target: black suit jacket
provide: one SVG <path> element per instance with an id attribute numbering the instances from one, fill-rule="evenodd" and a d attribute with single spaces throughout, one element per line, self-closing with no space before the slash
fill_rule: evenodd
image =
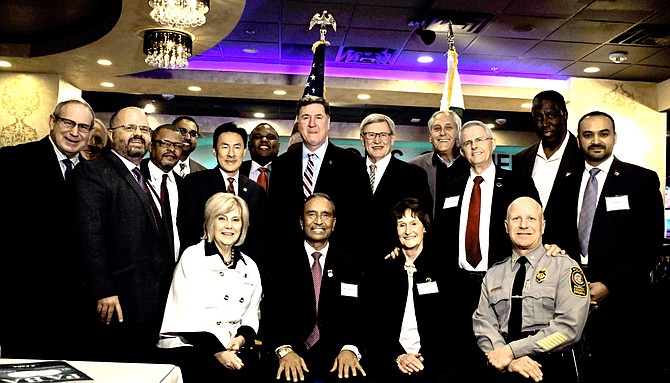
<path id="1" fill-rule="evenodd" d="M 177 225 L 180 237 L 182 253 L 187 247 L 200 242 L 200 238 L 204 233 L 203 225 L 205 204 L 210 197 L 218 192 L 225 192 L 227 187 L 226 181 L 222 175 L 220 167 L 188 174 L 185 178 L 180 193 L 180 198 L 177 216 Z M 251 257 L 262 268 L 266 230 L 266 214 L 267 198 L 264 188 L 240 173 L 238 178 L 239 188 L 236 194 L 247 203 L 250 214 L 250 224 L 245 241 L 241 248 L 242 252 Z"/>
<path id="2" fill-rule="evenodd" d="M 558 171 L 552 189 L 549 200 L 553 196 L 554 186 L 562 179 L 573 173 L 581 173 L 584 168 L 584 159 L 583 154 L 578 145 L 576 137 L 570 132 L 567 132 L 567 136 L 568 142 L 560 162 Z M 532 177 L 532 173 L 540 142 L 538 142 L 525 149 L 520 152 L 513 155 L 512 162 L 512 171 Z"/>
<path id="3" fill-rule="evenodd" d="M 251 168 L 252 160 L 244 160 L 242 164 L 239 169 L 240 173 L 246 176 L 246 177 L 250 177 Z M 268 179 L 267 183 L 269 188 L 269 186 L 272 172 L 272 163 L 268 164 L 269 171 L 266 172 L 266 174 Z"/>

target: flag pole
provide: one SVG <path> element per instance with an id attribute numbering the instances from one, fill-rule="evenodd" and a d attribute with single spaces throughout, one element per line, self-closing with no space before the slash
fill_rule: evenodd
<path id="1" fill-rule="evenodd" d="M 449 49 L 446 53 L 447 57 L 447 65 L 448 67 L 445 82 L 445 87 L 441 101 L 440 110 L 451 110 L 463 117 L 463 110 L 465 109 L 461 83 L 457 68 L 458 60 L 458 55 L 455 48 L 454 37 L 451 19 L 448 24 L 449 29 L 448 40 Z"/>

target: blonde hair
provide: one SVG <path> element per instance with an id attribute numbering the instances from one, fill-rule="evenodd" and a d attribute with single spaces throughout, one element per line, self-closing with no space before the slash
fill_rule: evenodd
<path id="1" fill-rule="evenodd" d="M 240 234 L 235 246 L 242 245 L 246 237 L 249 225 L 249 210 L 247 204 L 242 198 L 231 193 L 218 192 L 209 198 L 205 205 L 203 230 L 204 228 L 204 235 L 200 238 L 212 243 L 214 236 L 214 222 L 218 216 L 238 210 L 241 214 L 242 226 Z"/>

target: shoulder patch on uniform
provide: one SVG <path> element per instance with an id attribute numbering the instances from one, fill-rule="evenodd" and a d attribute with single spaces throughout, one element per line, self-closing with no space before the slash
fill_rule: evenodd
<path id="1" fill-rule="evenodd" d="M 586 280 L 581 268 L 572 266 L 571 269 L 570 279 L 571 287 L 571 291 L 573 295 L 581 297 L 587 297 L 587 289 Z"/>
<path id="2" fill-rule="evenodd" d="M 567 341 L 569 339 L 565 335 L 559 332 L 556 332 L 551 334 L 536 342 L 536 344 L 543 348 L 545 351 L 549 351 L 559 346 Z"/>

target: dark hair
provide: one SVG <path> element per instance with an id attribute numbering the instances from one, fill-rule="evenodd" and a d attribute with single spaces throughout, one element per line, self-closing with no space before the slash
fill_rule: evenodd
<path id="1" fill-rule="evenodd" d="M 231 122 L 227 122 L 218 126 L 215 130 L 213 134 L 213 139 L 212 148 L 216 149 L 219 136 L 223 133 L 228 132 L 239 134 L 242 138 L 243 146 L 246 150 L 247 145 L 248 135 L 245 129 L 238 127 L 235 123 Z"/>
<path id="2" fill-rule="evenodd" d="M 304 96 L 298 101 L 296 109 L 296 116 L 299 117 L 300 109 L 305 106 L 316 103 L 321 104 L 324 108 L 326 115 L 330 117 L 330 107 L 329 103 L 326 99 L 322 97 L 312 96 Z"/>
<path id="3" fill-rule="evenodd" d="M 615 132 L 615 123 L 612 117 L 608 114 L 604 112 L 600 111 L 593 111 L 586 114 L 579 119 L 578 124 L 578 131 L 582 121 L 587 118 L 589 117 L 598 116 L 602 116 L 607 118 L 611 121 L 612 125 L 612 131 Z"/>
<path id="4" fill-rule="evenodd" d="M 315 192 L 306 198 L 303 207 L 311 200 L 317 197 L 320 197 L 325 199 L 330 202 L 333 212 L 333 217 L 337 216 L 336 215 L 336 209 L 334 201 L 331 198 L 328 194 L 320 192 Z M 304 213 L 304 208 L 303 211 Z"/>
<path id="5" fill-rule="evenodd" d="M 181 134 L 178 128 L 175 126 L 171 124 L 162 124 L 153 130 L 151 135 L 152 141 L 153 141 L 160 130 L 169 130 Z"/>
<path id="6" fill-rule="evenodd" d="M 177 123 L 182 120 L 186 120 L 194 123 L 198 132 L 199 132 L 199 126 L 195 120 L 195 119 L 189 116 L 179 116 L 173 120 L 171 124 L 176 126 Z"/>
<path id="7" fill-rule="evenodd" d="M 412 216 L 417 218 L 421 221 L 425 228 L 427 232 L 430 227 L 430 217 L 428 213 L 425 209 L 421 201 L 415 198 L 403 198 L 394 205 L 393 210 L 396 220 L 402 218 L 407 210 L 411 210 Z"/>
<path id="8" fill-rule="evenodd" d="M 542 101 L 546 100 L 551 101 L 558 106 L 558 108 L 564 112 L 567 116 L 567 109 L 565 101 L 563 96 L 559 93 L 553 90 L 547 90 L 539 93 L 534 97 L 532 104 L 533 104 L 533 108 Z"/>

